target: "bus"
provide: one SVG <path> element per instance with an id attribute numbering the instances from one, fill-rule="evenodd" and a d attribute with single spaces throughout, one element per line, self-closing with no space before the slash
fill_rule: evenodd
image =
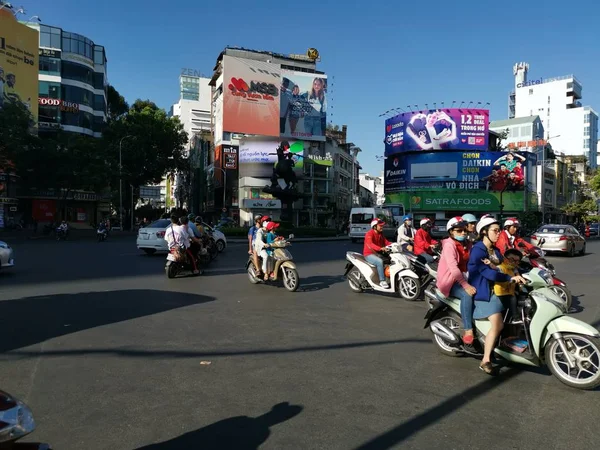
<path id="1" fill-rule="evenodd" d="M 393 204 L 389 203 L 391 204 L 383 204 L 382 207 L 384 209 L 389 210 L 393 218 L 396 222 L 395 227 L 399 226 L 403 221 L 402 219 L 405 214 L 405 209 L 403 205 L 403 204 L 396 203 L 398 204 Z"/>

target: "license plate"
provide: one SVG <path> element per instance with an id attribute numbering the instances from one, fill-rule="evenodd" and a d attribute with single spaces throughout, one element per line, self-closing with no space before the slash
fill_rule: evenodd
<path id="1" fill-rule="evenodd" d="M 552 238 L 552 242 L 559 242 L 560 240 L 560 238 L 556 237 L 554 238 Z"/>
<path id="2" fill-rule="evenodd" d="M 357 232 L 361 230 L 358 228 L 352 228 L 352 231 L 355 232 Z"/>
<path id="3" fill-rule="evenodd" d="M 142 236 L 142 239 L 147 240 L 151 239 L 150 238 L 150 236 L 146 234 L 140 236 Z"/>
<path id="4" fill-rule="evenodd" d="M 175 262 L 176 261 L 176 257 L 172 254 L 170 252 L 167 256 L 167 260 Z"/>

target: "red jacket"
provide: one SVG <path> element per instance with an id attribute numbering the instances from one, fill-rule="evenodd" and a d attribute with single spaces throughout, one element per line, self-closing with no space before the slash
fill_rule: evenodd
<path id="1" fill-rule="evenodd" d="M 365 234 L 364 242 L 363 255 L 366 256 L 377 253 L 384 247 L 392 243 L 386 239 L 383 233 L 377 233 L 372 229 Z"/>
<path id="2" fill-rule="evenodd" d="M 414 254 L 418 256 L 423 253 L 433 255 L 433 250 L 431 249 L 431 245 L 435 245 L 439 243 L 432 238 L 431 234 L 427 232 L 422 229 L 418 229 L 416 233 L 414 239 Z"/>
<path id="3" fill-rule="evenodd" d="M 513 248 L 521 251 L 525 250 L 533 256 L 538 256 L 534 249 L 534 246 L 527 242 L 523 239 L 519 237 L 515 237 L 511 245 L 511 239 L 510 241 L 509 233 L 505 230 L 503 230 L 500 235 L 498 240 L 495 245 L 498 248 L 502 255 L 509 249 Z M 520 248 L 519 244 L 524 245 L 525 248 Z"/>

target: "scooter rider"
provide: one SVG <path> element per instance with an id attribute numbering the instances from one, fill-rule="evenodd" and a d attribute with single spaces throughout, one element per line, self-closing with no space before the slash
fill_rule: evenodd
<path id="1" fill-rule="evenodd" d="M 414 249 L 414 238 L 416 231 L 412 226 L 412 217 L 409 215 L 405 215 L 403 218 L 403 224 L 398 227 L 397 234 L 397 243 L 401 244 L 403 251 L 407 251 L 412 252 Z"/>
<path id="2" fill-rule="evenodd" d="M 535 247 L 517 235 L 518 230 L 520 229 L 521 225 L 518 219 L 513 217 L 505 220 L 503 227 L 504 228 L 496 244 L 496 246 L 500 251 L 503 256 L 507 249 L 519 249 L 520 245 L 524 247 L 527 254 L 535 258 L 539 256 L 535 250 Z"/>
<path id="3" fill-rule="evenodd" d="M 462 216 L 463 221 L 467 223 L 466 235 L 466 239 L 472 243 L 476 241 L 478 237 L 476 230 L 476 225 L 478 221 L 475 215 L 468 213 Z"/>
<path id="4" fill-rule="evenodd" d="M 418 256 L 422 256 L 426 263 L 434 262 L 433 253 L 433 249 L 439 242 L 433 239 L 430 232 L 433 224 L 430 218 L 425 218 L 420 221 L 420 229 L 416 232 L 414 240 L 414 253 Z"/>
<path id="5" fill-rule="evenodd" d="M 467 280 L 467 265 L 472 245 L 466 238 L 468 224 L 463 217 L 454 217 L 448 221 L 446 228 L 450 238 L 442 240 L 442 250 L 438 268 L 436 285 L 443 295 L 457 298 L 461 300 L 460 309 L 464 332 L 463 342 L 470 346 L 474 341 L 472 321 L 473 309 L 473 300 L 476 290 Z"/>
<path id="6" fill-rule="evenodd" d="M 385 221 L 377 218 L 371 221 L 371 230 L 366 233 L 364 240 L 363 254 L 368 262 L 376 266 L 377 269 L 381 287 L 387 289 L 390 285 L 386 282 L 383 260 L 376 254 L 382 251 L 384 247 L 389 245 L 392 243 L 387 240 L 383 234 L 383 228 Z"/>

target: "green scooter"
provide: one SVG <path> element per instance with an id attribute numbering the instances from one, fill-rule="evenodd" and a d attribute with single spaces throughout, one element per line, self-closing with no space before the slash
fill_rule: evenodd
<path id="1" fill-rule="evenodd" d="M 508 361 L 533 366 L 547 365 L 553 375 L 566 385 L 580 389 L 589 390 L 600 386 L 600 332 L 589 324 L 567 315 L 565 302 L 552 290 L 552 275 L 546 270 L 535 268 L 522 276 L 529 282 L 520 288 L 517 296 L 518 310 L 521 320 L 509 322 L 510 313 L 506 312 L 504 329 L 495 350 L 495 354 Z M 488 320 L 474 320 L 474 330 L 477 338 L 473 346 L 464 346 L 461 338 L 463 330 L 460 314 L 460 299 L 444 297 L 437 289 L 435 299 L 430 299 L 429 309 L 425 317 L 426 321 L 425 328 L 430 328 L 433 335 L 433 341 L 441 353 L 450 356 L 460 356 L 464 354 L 481 355 L 486 334 L 491 328 Z"/>

